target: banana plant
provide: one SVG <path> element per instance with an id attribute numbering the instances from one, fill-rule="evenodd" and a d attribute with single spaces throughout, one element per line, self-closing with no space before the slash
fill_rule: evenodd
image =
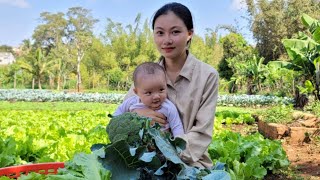
<path id="1" fill-rule="evenodd" d="M 304 72 L 305 76 L 304 81 L 310 81 L 303 84 L 308 84 L 308 86 L 312 85 L 313 88 L 308 87 L 307 89 L 311 90 L 317 100 L 320 100 L 320 88 L 319 90 L 320 84 L 320 21 L 315 19 L 311 17 L 304 13 L 301 18 L 303 23 L 308 29 L 312 36 L 311 37 L 306 34 L 300 31 L 297 39 L 284 39 L 282 42 L 291 60 L 291 62 L 296 70 L 300 70 Z"/>
<path id="2" fill-rule="evenodd" d="M 234 70 L 235 73 L 233 75 L 231 79 L 232 80 L 237 84 L 242 84 L 243 82 L 247 82 L 247 94 L 253 94 L 257 92 L 257 91 L 261 89 L 261 84 L 264 79 L 265 79 L 265 75 L 266 69 L 264 64 L 263 63 L 264 59 L 262 56 L 261 58 L 256 56 L 257 55 L 244 56 L 240 54 L 239 55 L 233 58 L 227 60 L 230 65 Z M 240 61 L 238 60 L 241 59 L 245 61 L 241 63 L 235 63 Z"/>

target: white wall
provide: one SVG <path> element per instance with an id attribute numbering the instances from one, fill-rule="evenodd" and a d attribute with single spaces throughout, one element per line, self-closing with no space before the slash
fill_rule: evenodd
<path id="1" fill-rule="evenodd" d="M 6 52 L 0 52 L 0 65 L 5 65 L 12 64 L 15 60 L 14 55 L 13 57 L 12 53 Z"/>

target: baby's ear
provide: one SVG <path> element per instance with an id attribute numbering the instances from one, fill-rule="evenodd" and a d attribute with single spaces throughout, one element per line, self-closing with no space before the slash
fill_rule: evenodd
<path id="1" fill-rule="evenodd" d="M 137 90 L 134 86 L 133 90 L 135 94 L 137 94 Z"/>

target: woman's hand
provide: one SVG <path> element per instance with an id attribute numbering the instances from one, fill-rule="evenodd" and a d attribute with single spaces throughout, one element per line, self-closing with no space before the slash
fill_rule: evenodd
<path id="1" fill-rule="evenodd" d="M 152 119 L 151 124 L 152 125 L 154 125 L 155 121 L 156 122 L 161 126 L 165 126 L 167 123 L 166 118 L 163 114 L 147 108 L 145 109 L 136 109 L 132 111 L 135 112 L 140 115 L 143 116 L 148 117 Z"/>

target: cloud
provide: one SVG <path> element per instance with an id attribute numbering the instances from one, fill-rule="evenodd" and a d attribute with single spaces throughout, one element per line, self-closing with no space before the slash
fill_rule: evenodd
<path id="1" fill-rule="evenodd" d="M 246 9 L 246 5 L 245 0 L 232 0 L 231 7 L 232 9 L 237 10 L 241 10 Z"/>
<path id="2" fill-rule="evenodd" d="M 4 4 L 9 5 L 16 7 L 22 8 L 26 8 L 30 7 L 30 4 L 25 0 L 0 0 L 0 4 Z"/>

